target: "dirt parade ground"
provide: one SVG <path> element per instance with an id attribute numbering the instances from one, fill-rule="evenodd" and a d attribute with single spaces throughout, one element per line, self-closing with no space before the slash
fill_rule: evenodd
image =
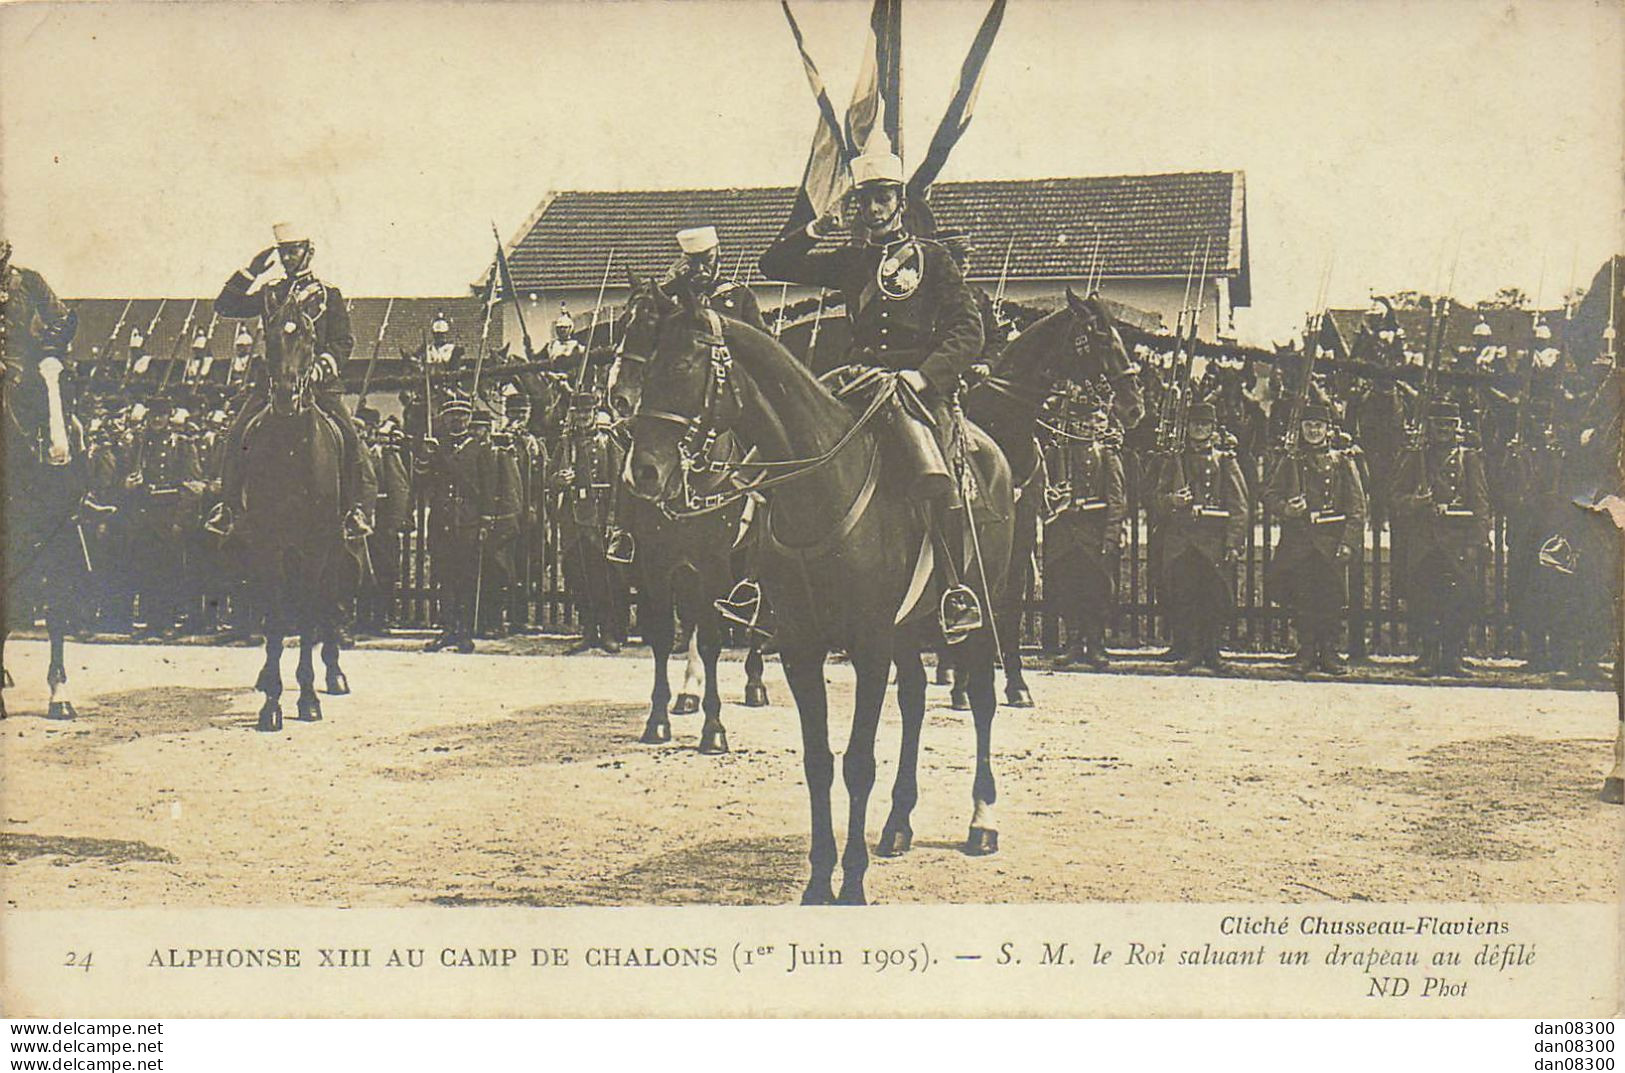
<path id="1" fill-rule="evenodd" d="M 258 649 L 169 645 L 72 645 L 69 662 L 78 720 L 47 721 L 44 644 L 16 640 L 7 647 L 9 720 L 0 725 L 2 891 L 9 908 L 792 903 L 806 878 L 807 815 L 798 724 L 780 668 L 769 662 L 770 708 L 740 708 L 743 674 L 735 652 L 723 666 L 724 713 L 733 752 L 714 758 L 696 752 L 700 716 L 675 717 L 673 745 L 639 745 L 651 675 L 647 656 L 433 655 L 368 647 L 343 656 L 353 695 L 323 698 L 323 722 L 295 722 L 291 689 L 283 733 L 256 733 Z M 1520 902 L 1615 901 L 1624 811 L 1596 798 L 1611 759 L 1616 703 L 1609 692 L 1040 672 L 1032 677 L 1037 709 L 1001 709 L 994 731 L 1001 852 L 973 859 L 959 851 L 968 825 L 974 742 L 969 716 L 949 710 L 947 689 L 931 687 L 911 854 L 871 868 L 869 896 L 883 902 L 1462 900 Z M 881 767 L 868 823 L 871 842 L 883 823 L 898 751 L 899 721 L 891 703 L 880 730 Z M 851 710 L 851 670 L 830 664 L 832 714 Z M 837 778 L 834 807 L 844 819 L 845 793 Z"/>

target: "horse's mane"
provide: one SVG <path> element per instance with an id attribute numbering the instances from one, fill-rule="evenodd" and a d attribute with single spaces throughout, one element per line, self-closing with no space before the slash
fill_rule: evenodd
<path id="1" fill-rule="evenodd" d="M 1026 367 L 1024 363 L 1036 359 L 1055 341 L 1053 337 L 1061 331 L 1072 312 L 1068 305 L 1063 306 L 1045 315 L 1031 325 L 1005 347 L 994 361 L 993 369 L 997 372 Z"/>

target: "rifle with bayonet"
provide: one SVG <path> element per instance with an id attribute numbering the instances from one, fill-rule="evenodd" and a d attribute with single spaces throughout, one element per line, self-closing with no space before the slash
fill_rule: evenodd
<path id="1" fill-rule="evenodd" d="M 1176 320 L 1174 335 L 1174 348 L 1171 354 L 1167 378 L 1159 401 L 1156 437 L 1156 451 L 1161 452 L 1177 451 L 1177 442 L 1174 437 L 1174 427 L 1177 411 L 1186 321 L 1190 308 L 1190 298 L 1196 267 L 1195 252 L 1193 248 L 1185 283 L 1184 295 Z"/>
<path id="2" fill-rule="evenodd" d="M 98 368 L 95 372 L 99 375 L 101 363 L 113 361 L 114 348 L 126 322 L 127 317 L 133 305 L 133 298 L 126 301 L 110 333 L 107 341 L 102 350 Z"/>
<path id="3" fill-rule="evenodd" d="M 364 374 L 360 390 L 360 399 L 364 405 L 370 388 L 370 384 L 383 341 L 388 328 L 395 298 L 389 298 Z"/>
<path id="4" fill-rule="evenodd" d="M 143 337 L 143 351 L 149 343 L 152 336 L 155 331 L 163 311 L 167 304 L 167 298 L 162 298 L 148 325 Z M 132 376 L 137 375 L 136 360 L 127 353 L 123 375 L 120 384 L 121 394 L 128 389 Z"/>
<path id="5" fill-rule="evenodd" d="M 1205 294 L 1211 245 L 1211 238 L 1205 243 L 1200 273 L 1196 281 L 1196 305 L 1187 327 L 1188 336 L 1185 347 L 1185 358 L 1173 430 L 1173 445 L 1176 452 L 1183 445 L 1188 424 L 1188 417 L 1194 391 L 1194 360 L 1201 318 L 1205 308 Z"/>
<path id="6" fill-rule="evenodd" d="M 188 340 L 188 337 L 199 299 L 193 299 L 179 332 L 172 346 L 170 355 L 159 384 L 157 393 L 160 397 L 167 388 L 182 348 Z"/>

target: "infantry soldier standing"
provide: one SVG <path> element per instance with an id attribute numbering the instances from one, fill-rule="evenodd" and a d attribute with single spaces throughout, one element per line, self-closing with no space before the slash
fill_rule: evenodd
<path id="1" fill-rule="evenodd" d="M 485 497 L 482 482 L 485 467 L 482 456 L 489 446 L 471 432 L 472 402 L 457 393 L 446 398 L 435 419 L 444 440 L 424 435 L 414 465 L 417 477 L 423 486 L 429 507 L 428 537 L 431 560 L 440 591 L 441 633 L 425 645 L 425 651 L 433 652 L 451 648 L 463 654 L 474 652 L 474 606 L 477 586 Z"/>
<path id="2" fill-rule="evenodd" d="M 1187 440 L 1182 449 L 1168 456 L 1160 469 L 1155 500 L 1162 517 L 1163 593 L 1168 597 L 1170 617 L 1180 624 L 1186 655 L 1179 668 L 1186 672 L 1200 665 L 1217 671 L 1225 668 L 1219 653 L 1220 633 L 1231 615 L 1234 599 L 1232 568 L 1242 555 L 1248 525 L 1247 486 L 1233 453 L 1216 446 L 1216 415 L 1211 403 L 1192 403 L 1188 412 Z"/>
<path id="3" fill-rule="evenodd" d="M 749 287 L 734 280 L 721 279 L 721 251 L 718 233 L 714 225 L 679 230 L 676 239 L 683 256 L 670 269 L 661 284 L 663 290 L 681 283 L 707 307 L 724 316 L 747 323 L 760 330 L 767 331 L 756 297 Z"/>
<path id="4" fill-rule="evenodd" d="M 1281 518 L 1281 540 L 1271 561 L 1267 581 L 1278 602 L 1291 610 L 1299 637 L 1298 669 L 1306 674 L 1315 669 L 1339 675 L 1346 669 L 1336 650 L 1338 619 L 1348 600 L 1348 567 L 1363 546 L 1366 499 L 1354 458 L 1330 445 L 1330 412 L 1323 406 L 1309 405 L 1302 414 L 1297 448 L 1283 457 L 1274 470 L 1264 498 L 1270 509 Z"/>
<path id="5" fill-rule="evenodd" d="M 1436 400 L 1427 408 L 1425 438 L 1402 454 L 1394 479 L 1394 515 L 1409 523 L 1406 553 L 1407 601 L 1411 626 L 1419 651 L 1416 666 L 1419 674 L 1463 674 L 1461 659 L 1468 625 L 1479 605 L 1479 565 L 1489 539 L 1489 506 L 1485 474 L 1480 454 L 1462 443 L 1459 408 L 1452 401 Z"/>
<path id="6" fill-rule="evenodd" d="M 1046 524 L 1044 544 L 1044 575 L 1046 596 L 1056 602 L 1068 628 L 1069 650 L 1055 661 L 1059 668 L 1078 661 L 1100 670 L 1109 662 L 1104 642 L 1105 628 L 1114 614 L 1123 525 L 1128 514 L 1124 472 L 1119 442 L 1110 429 L 1108 406 L 1104 399 L 1093 398 L 1083 423 L 1063 422 L 1062 431 L 1067 437 L 1050 451 L 1050 473 L 1063 495 L 1059 514 Z"/>
<path id="7" fill-rule="evenodd" d="M 515 556 L 525 504 L 523 481 L 513 437 L 508 431 L 497 432 L 492 428 L 493 416 L 488 410 L 474 414 L 476 425 L 484 442 L 480 457 L 482 467 L 481 484 L 483 495 L 480 539 L 479 596 L 477 629 L 481 636 L 501 636 L 503 631 L 503 611 L 509 600 L 515 577 Z M 508 625 L 517 627 L 519 621 L 515 620 Z"/>
<path id="8" fill-rule="evenodd" d="M 277 244 L 262 251 L 225 283 L 214 305 L 220 316 L 245 319 L 259 317 L 268 338 L 282 326 L 270 323 L 290 297 L 315 321 L 316 356 L 309 373 L 315 385 L 314 403 L 332 418 L 342 437 L 344 458 L 341 473 L 341 499 L 348 511 L 343 526 L 347 538 L 358 539 L 370 532 L 360 486 L 361 447 L 355 424 L 342 397 L 342 371 L 355 345 L 348 312 L 340 290 L 317 279 L 310 268 L 315 248 L 307 234 L 290 223 L 279 223 L 272 228 Z M 229 534 L 242 503 L 243 479 L 240 462 L 246 427 L 264 407 L 250 402 L 238 415 L 229 435 L 223 478 L 223 503 L 208 525 L 212 531 Z"/>
<path id="9" fill-rule="evenodd" d="M 844 297 L 852 337 L 848 363 L 859 369 L 878 368 L 898 372 L 897 386 L 915 400 L 894 399 L 889 426 L 895 448 L 912 474 L 911 497 L 920 503 L 938 551 L 937 562 L 946 577 L 938 619 L 946 638 L 959 639 L 982 625 L 982 610 L 977 595 L 960 580 L 958 555 L 965 518 L 942 445 L 952 434 L 951 402 L 960 378 L 981 357 L 984 344 L 980 311 L 956 264 L 940 243 L 911 236 L 905 224 L 906 203 L 902 160 L 889 152 L 857 157 L 852 163 L 859 241 L 823 251 L 815 248 L 842 221 L 839 211 L 781 234 L 761 257 L 760 268 L 766 277 L 839 290 Z M 911 411 L 916 400 L 933 415 L 934 430 Z"/>
<path id="10" fill-rule="evenodd" d="M 614 610 L 610 566 L 605 554 L 608 529 L 614 524 L 624 451 L 609 434 L 609 421 L 597 421 L 595 395 L 584 392 L 576 395 L 572 406 L 570 440 L 554 472 L 553 486 L 560 499 L 560 556 L 582 628 L 582 638 L 567 654 L 580 654 L 597 647 L 608 653 L 619 652 L 612 621 Z"/>

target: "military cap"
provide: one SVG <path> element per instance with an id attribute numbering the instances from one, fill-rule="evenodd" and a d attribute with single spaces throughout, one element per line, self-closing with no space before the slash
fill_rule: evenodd
<path id="1" fill-rule="evenodd" d="M 1194 424 L 1199 422 L 1216 423 L 1217 418 L 1215 408 L 1211 403 L 1199 402 L 1191 405 L 1188 414 L 1188 423 Z"/>
<path id="2" fill-rule="evenodd" d="M 1300 421 L 1313 421 L 1330 422 L 1331 416 L 1329 408 L 1323 405 L 1315 404 L 1305 406 Z"/>
<path id="3" fill-rule="evenodd" d="M 901 186 L 904 181 L 902 161 L 897 155 L 889 152 L 877 152 L 860 155 L 851 162 L 854 187 L 859 188 L 872 185 L 892 185 Z"/>
<path id="4" fill-rule="evenodd" d="M 584 391 L 575 393 L 572 398 L 572 408 L 578 410 L 591 411 L 597 408 L 598 400 L 597 395 L 592 392 Z"/>
<path id="5" fill-rule="evenodd" d="M 460 394 L 451 394 L 440 405 L 439 412 L 442 416 L 456 414 L 468 414 L 472 412 L 473 408 L 471 401 Z"/>
<path id="6" fill-rule="evenodd" d="M 363 405 L 357 408 L 354 413 L 356 419 L 369 426 L 377 425 L 381 419 L 381 412 L 370 406 Z"/>
<path id="7" fill-rule="evenodd" d="M 718 232 L 714 226 L 703 226 L 679 230 L 676 234 L 676 240 L 682 252 L 691 255 L 703 254 L 719 246 Z"/>

